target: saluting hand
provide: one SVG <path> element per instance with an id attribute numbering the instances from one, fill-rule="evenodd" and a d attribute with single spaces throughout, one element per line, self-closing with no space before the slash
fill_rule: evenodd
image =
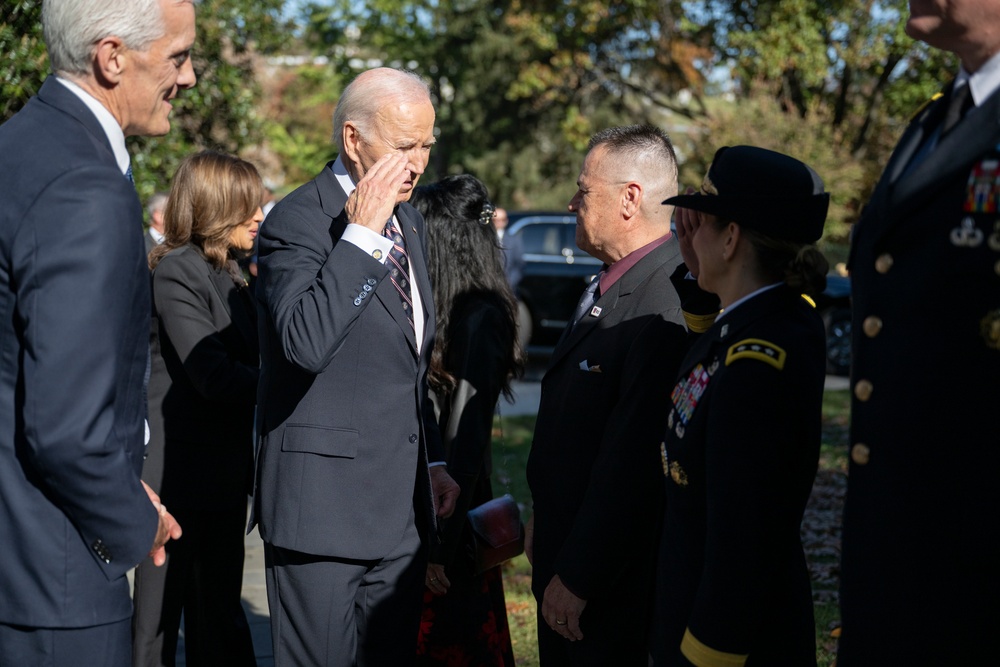
<path id="1" fill-rule="evenodd" d="M 697 211 L 676 207 L 674 215 L 675 227 L 681 254 L 686 266 L 693 277 L 697 279 L 699 272 L 699 264 L 697 256 L 693 248 L 693 238 L 700 224 Z M 689 187 L 684 194 L 694 194 L 694 189 Z"/>
<path id="2" fill-rule="evenodd" d="M 395 151 L 382 155 L 360 180 L 345 204 L 345 210 L 348 222 L 361 225 L 377 233 L 381 234 L 396 205 L 398 194 L 409 173 L 407 167 L 408 157 L 402 152 Z"/>

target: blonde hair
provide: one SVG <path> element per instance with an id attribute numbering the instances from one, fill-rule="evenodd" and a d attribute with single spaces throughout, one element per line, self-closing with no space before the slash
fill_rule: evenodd
<path id="1" fill-rule="evenodd" d="M 149 253 L 149 268 L 153 270 L 165 254 L 188 243 L 197 246 L 210 264 L 219 269 L 227 267 L 232 252 L 230 237 L 232 230 L 252 217 L 263 200 L 265 187 L 255 166 L 239 158 L 217 152 L 205 151 L 186 157 L 178 168 L 173 180 L 164 215 L 164 241 Z"/>

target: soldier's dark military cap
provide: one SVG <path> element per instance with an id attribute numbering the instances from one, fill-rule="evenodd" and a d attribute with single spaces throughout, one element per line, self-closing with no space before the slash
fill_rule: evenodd
<path id="1" fill-rule="evenodd" d="M 758 231 L 768 236 L 801 243 L 814 243 L 822 234 L 829 204 L 829 194 L 825 192 L 822 179 L 808 165 L 787 155 L 761 148 L 749 146 L 721 147 L 717 152 L 702 185 L 701 193 L 671 197 L 662 203 L 707 213 Z"/>

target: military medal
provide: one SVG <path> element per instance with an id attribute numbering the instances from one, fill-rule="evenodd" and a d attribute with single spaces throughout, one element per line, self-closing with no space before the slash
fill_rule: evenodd
<path id="1" fill-rule="evenodd" d="M 967 195 L 964 204 L 964 211 L 968 213 L 994 213 L 998 211 L 998 200 L 1000 200 L 1000 161 L 994 158 L 983 160 L 975 165 L 970 173 L 967 183 Z"/>
<path id="2" fill-rule="evenodd" d="M 954 228 L 950 233 L 950 240 L 952 244 L 957 247 L 964 247 L 975 248 L 982 244 L 984 235 L 982 231 L 976 227 L 974 219 L 970 216 L 966 216 L 962 221 L 959 227 Z"/>
<path id="3" fill-rule="evenodd" d="M 689 421 L 712 375 L 700 362 L 691 372 L 687 378 L 676 385 L 671 394 L 671 400 L 674 406 L 671 416 L 676 412 L 677 422 L 675 427 L 675 432 L 679 437 L 683 437 L 684 427 Z"/>
<path id="4" fill-rule="evenodd" d="M 989 312 L 981 321 L 980 326 L 980 331 L 988 347 L 996 350 L 1000 350 L 1000 309 Z"/>

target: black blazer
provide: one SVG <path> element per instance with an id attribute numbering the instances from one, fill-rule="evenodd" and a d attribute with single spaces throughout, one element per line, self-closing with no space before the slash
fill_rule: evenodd
<path id="1" fill-rule="evenodd" d="M 492 468 L 491 449 L 493 422 L 499 395 L 510 371 L 509 355 L 514 342 L 506 323 L 509 317 L 496 298 L 488 299 L 473 294 L 464 303 L 456 304 L 450 320 L 449 347 L 444 366 L 459 383 L 449 396 L 432 395 L 446 453 L 449 474 L 459 485 L 461 490 L 452 516 L 441 522 L 441 543 L 431 549 L 430 560 L 448 567 L 457 566 L 459 572 L 469 573 L 471 560 L 463 550 L 463 530 L 468 510 L 493 498 L 490 477 Z"/>
<path id="2" fill-rule="evenodd" d="M 930 105 L 907 128 L 854 232 L 850 262 L 853 290 L 852 448 L 843 537 L 841 664 L 845 667 L 881 664 L 987 664 L 996 660 L 991 635 L 1000 622 L 1000 573 L 1000 532 L 993 529 L 1000 514 L 1000 454 L 996 424 L 1000 393 L 1000 192 L 1000 90 L 964 118 L 917 167 L 906 169 L 906 162 L 944 115 L 945 98 Z"/>
<path id="3" fill-rule="evenodd" d="M 649 619 L 642 599 L 651 604 L 654 556 L 662 509 L 662 485 L 658 448 L 665 427 L 668 378 L 673 378 L 685 351 L 687 334 L 679 298 L 669 278 L 681 261 L 677 240 L 673 237 L 643 258 L 594 303 L 601 309 L 598 317 L 585 316 L 574 330 L 558 343 L 542 382 L 541 399 L 527 470 L 534 506 L 535 535 L 532 586 L 538 600 L 556 573 L 571 591 L 588 600 L 588 609 L 612 598 L 631 599 L 628 609 L 637 608 Z"/>
<path id="4" fill-rule="evenodd" d="M 658 467 L 666 479 L 666 510 L 658 570 L 654 655 L 658 665 L 690 665 L 679 647 L 696 641 L 717 652 L 749 657 L 745 665 L 774 666 L 814 665 L 816 656 L 810 580 L 799 535 L 801 521 L 816 472 L 819 452 L 822 397 L 825 377 L 825 342 L 823 324 L 811 304 L 783 285 L 759 294 L 727 314 L 696 341 L 683 361 L 668 403 L 668 427 Z"/>
<path id="5" fill-rule="evenodd" d="M 408 204 L 398 205 L 396 212 L 424 308 L 425 328 L 420 353 L 385 265 L 341 237 L 347 223 L 343 210 L 346 198 L 329 164 L 318 177 L 276 203 L 260 233 L 257 291 L 262 362 L 258 399 L 257 433 L 259 437 L 253 524 L 259 520 L 261 538 L 275 546 L 305 553 L 355 559 L 378 559 L 399 543 L 416 498 L 417 522 L 426 534 L 435 524 L 427 458 L 442 460 L 444 456 L 426 385 L 427 366 L 434 339 L 433 299 L 425 261 L 426 236 L 422 216 Z"/>
<path id="6" fill-rule="evenodd" d="M 190 509 L 244 506 L 250 489 L 253 452 L 252 433 L 259 361 L 255 305 L 245 285 L 237 285 L 227 270 L 214 268 L 193 244 L 172 250 L 160 260 L 152 274 L 153 311 L 152 368 L 149 386 L 150 443 L 142 477 L 160 494 L 165 505 Z"/>
<path id="7" fill-rule="evenodd" d="M 158 526 L 157 514 L 139 481 L 144 441 L 144 378 L 147 362 L 150 303 L 142 233 L 142 210 L 134 189 L 118 167 L 104 131 L 84 103 L 58 81 L 47 79 L 37 96 L 0 129 L 0 394 L 0 539 L 4 547 L 4 563 L 0 570 L 0 622 L 25 626 L 82 627 L 124 620 L 132 614 L 125 574 L 148 554 Z"/>

